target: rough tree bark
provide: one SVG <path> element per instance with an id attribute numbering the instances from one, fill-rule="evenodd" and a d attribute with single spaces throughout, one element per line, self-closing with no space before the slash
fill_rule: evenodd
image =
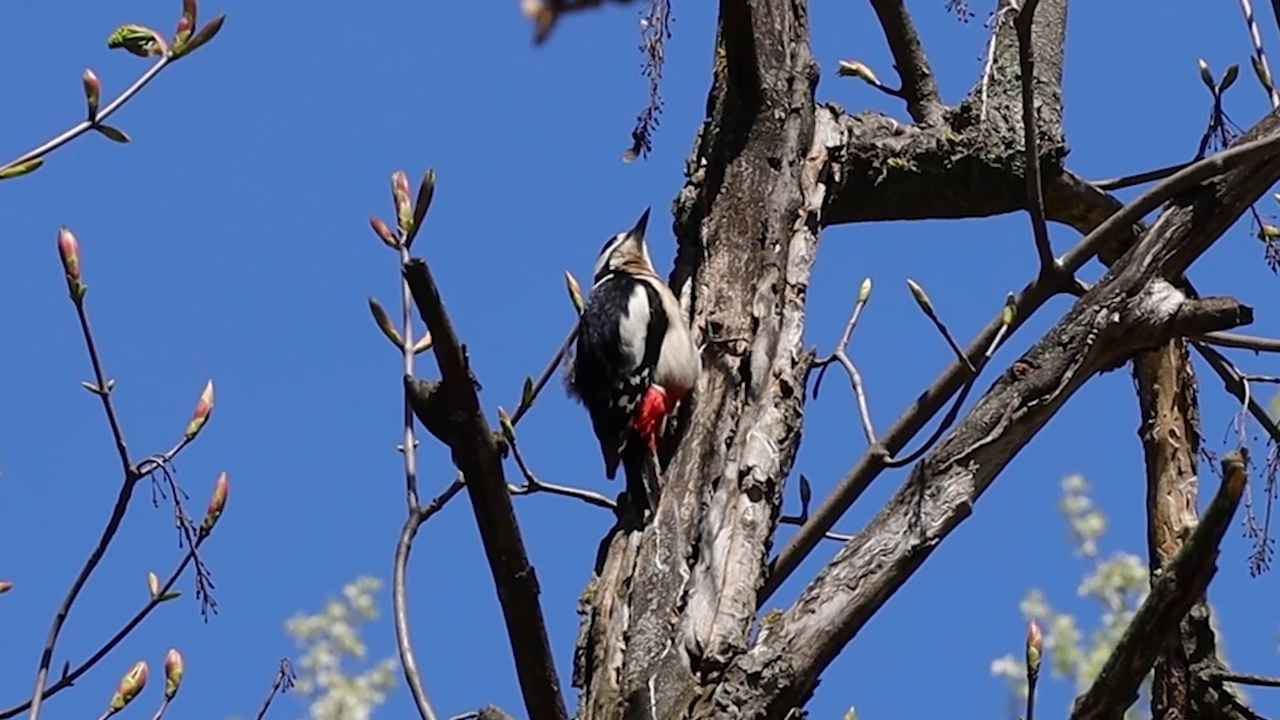
<path id="1" fill-rule="evenodd" d="M 722 0 L 709 110 L 688 165 L 688 181 L 676 201 L 676 233 L 680 246 L 672 283 L 690 310 L 694 330 L 710 343 L 705 376 L 680 424 L 681 438 L 665 472 L 663 496 L 655 521 L 648 528 L 620 527 L 605 540 L 596 574 L 581 602 L 583 619 L 575 665 L 580 717 L 783 717 L 806 702 L 822 669 L 957 523 L 1000 470 L 1084 381 L 1170 339 L 1249 322 L 1250 312 L 1229 299 L 1189 300 L 1173 289 L 1185 268 L 1280 174 L 1280 163 L 1271 161 L 1180 199 L 1136 250 L 1003 376 L 963 421 L 916 467 L 906 485 L 786 612 L 767 614 L 758 638 L 751 636 L 782 492 L 800 438 L 806 374 L 812 357 L 802 346 L 805 295 L 819 227 L 857 221 L 979 217 L 1020 210 L 1027 205 L 1017 39 L 1011 21 L 999 26 L 991 72 L 958 107 L 943 107 L 922 49 L 901 2 L 872 0 L 894 54 L 913 125 L 873 113 L 849 114 L 813 99 L 817 70 L 809 50 L 806 6 L 789 0 Z M 1036 105 L 1048 217 L 1087 233 L 1113 213 L 1120 203 L 1066 171 L 1060 95 L 1067 0 L 1042 0 L 1031 33 L 1037 50 Z M 1135 244 L 1141 226 L 1109 237 L 1101 256 L 1110 265 Z M 887 452 L 897 452 L 921 427 L 899 422 L 880 440 Z M 965 379 L 956 371 L 947 392 L 921 400 L 940 408 Z M 1272 119 L 1250 137 L 1277 131 Z"/>

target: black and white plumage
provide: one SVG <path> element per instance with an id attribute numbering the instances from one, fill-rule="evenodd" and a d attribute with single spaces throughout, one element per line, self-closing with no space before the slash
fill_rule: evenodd
<path id="1" fill-rule="evenodd" d="M 700 358 L 674 294 L 654 270 L 644 239 L 649 213 L 647 208 L 634 227 L 606 241 L 595 264 L 593 282 L 580 319 L 576 350 L 567 383 L 569 392 L 587 408 L 604 457 L 606 476 L 614 480 L 620 461 L 624 466 L 630 486 L 641 478 L 633 477 L 656 443 L 655 420 L 660 433 L 661 422 L 693 387 L 700 373 Z"/>

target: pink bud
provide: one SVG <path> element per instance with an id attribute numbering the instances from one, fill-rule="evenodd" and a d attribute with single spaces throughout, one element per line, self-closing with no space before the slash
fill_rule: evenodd
<path id="1" fill-rule="evenodd" d="M 213 381 L 209 379 L 199 398 L 191 419 L 184 433 L 184 437 L 189 441 L 193 439 L 200 431 L 208 419 L 214 406 L 214 388 Z"/>
<path id="2" fill-rule="evenodd" d="M 13 585 L 12 581 L 0 581 L 0 594 L 6 593 L 12 589 Z"/>
<path id="3" fill-rule="evenodd" d="M 1043 644 L 1043 639 L 1042 632 L 1034 618 L 1029 622 L 1026 640 L 1026 663 L 1028 672 L 1031 676 L 1037 674 L 1041 663 Z"/>
<path id="4" fill-rule="evenodd" d="M 165 657 L 164 666 L 166 682 L 164 697 L 171 699 L 176 695 L 184 674 L 184 660 L 180 652 L 175 648 L 170 648 Z"/>
<path id="5" fill-rule="evenodd" d="M 215 487 L 207 508 L 206 515 L 202 523 L 202 530 L 206 535 L 211 531 L 223 512 L 228 497 L 229 487 L 229 481 L 225 471 L 220 474 L 215 483 Z"/>
<path id="6" fill-rule="evenodd" d="M 90 69 L 85 69 L 82 75 L 82 81 L 84 93 L 90 118 L 96 118 L 99 106 L 101 93 L 101 84 L 95 73 Z"/>
<path id="7" fill-rule="evenodd" d="M 398 225 L 401 232 L 407 236 L 411 229 L 413 221 L 413 210 L 410 195 L 409 182 L 406 173 L 401 169 L 392 174 L 392 190 Z"/>
<path id="8" fill-rule="evenodd" d="M 388 246 L 394 248 L 398 247 L 399 243 L 389 226 L 380 218 L 374 216 L 370 218 L 370 224 L 374 231 L 383 242 Z"/>
<path id="9" fill-rule="evenodd" d="M 77 238 L 69 228 L 64 226 L 59 229 L 57 243 L 60 256 L 67 276 L 69 280 L 79 281 L 81 277 L 80 260 L 80 247 Z"/>
<path id="10" fill-rule="evenodd" d="M 148 675 L 148 667 L 146 661 L 137 661 L 123 677 L 118 685 L 109 707 L 113 713 L 122 709 L 145 687 Z"/>

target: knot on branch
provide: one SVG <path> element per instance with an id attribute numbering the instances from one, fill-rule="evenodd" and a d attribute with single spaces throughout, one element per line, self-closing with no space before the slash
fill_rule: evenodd
<path id="1" fill-rule="evenodd" d="M 1171 338 L 1201 335 L 1205 333 L 1233 328 L 1253 323 L 1253 309 L 1230 297 L 1189 298 L 1186 293 L 1163 278 L 1156 277 L 1148 281 L 1121 316 L 1122 325 L 1134 325 L 1151 331 L 1157 341 L 1162 343 Z"/>

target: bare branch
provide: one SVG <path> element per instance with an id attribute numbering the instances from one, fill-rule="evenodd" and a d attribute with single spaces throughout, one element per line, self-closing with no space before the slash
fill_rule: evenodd
<path id="1" fill-rule="evenodd" d="M 1178 278 L 1280 175 L 1280 160 L 1270 157 L 1234 171 L 1197 191 L 1178 196 L 1146 235 L 1072 309 L 1062 321 L 1001 376 L 960 425 L 914 468 L 910 478 L 872 521 L 845 546 L 774 625 L 762 631 L 756 646 L 737 662 L 735 672 L 749 672 L 785 657 L 792 683 L 771 702 L 795 702 L 806 696 L 818 674 L 883 604 L 971 512 L 972 506 L 1007 463 L 1090 376 L 1123 363 L 1133 352 L 1162 344 L 1170 338 L 1219 330 L 1251 321 L 1251 311 L 1228 298 L 1194 300 L 1177 291 L 1166 278 Z M 1249 137 L 1280 136 L 1280 114 L 1268 115 Z"/>
<path id="2" fill-rule="evenodd" d="M 196 436 L 212 408 L 206 407 L 198 425 L 193 424 L 179 441 L 166 453 L 151 457 L 139 467 L 131 461 L 119 419 L 111 398 L 112 382 L 105 375 L 86 311 L 85 296 L 87 288 L 82 281 L 78 241 L 68 229 L 61 228 L 58 238 L 58 248 L 62 258 L 71 299 L 75 308 L 95 376 L 95 383 L 91 391 L 100 397 L 115 441 L 122 468 L 123 478 L 109 517 L 96 545 L 79 571 L 58 609 L 52 622 L 42 651 L 30 704 L 29 720 L 38 720 L 54 651 L 62 629 L 79 594 L 99 564 L 116 535 L 128 510 L 129 502 L 138 483 L 153 472 L 165 466 Z"/>
<path id="3" fill-rule="evenodd" d="M 253 720 L 263 720 L 278 693 L 286 692 L 293 687 L 295 676 L 290 661 L 286 658 L 280 658 L 277 672 L 267 695 L 255 716 Z"/>
<path id="4" fill-rule="evenodd" d="M 436 716 L 434 709 L 428 698 L 410 638 L 407 605 L 407 568 L 412 545 L 417 532 L 428 516 L 421 508 L 414 508 L 410 510 L 397 541 L 393 564 L 393 613 L 400 664 L 420 716 L 425 720 L 435 720 Z M 440 506 L 444 505 L 445 500 L 440 502 Z M 452 485 L 445 492 L 453 489 Z"/>
<path id="5" fill-rule="evenodd" d="M 198 536 L 194 546 L 189 549 L 176 568 L 161 587 L 159 593 L 153 597 L 109 639 L 87 659 L 74 667 L 70 667 L 59 679 L 45 688 L 43 697 L 48 698 L 71 686 L 113 650 L 157 607 L 163 602 L 187 567 L 192 562 L 199 547 L 208 536 Z M 15 717 L 31 707 L 33 701 L 29 700 L 20 704 L 0 711 L 0 720 Z"/>
<path id="6" fill-rule="evenodd" d="M 1248 411 L 1276 443 L 1280 443 L 1280 426 L 1260 403 L 1249 392 L 1245 376 L 1220 353 L 1210 347 L 1201 343 L 1195 343 L 1194 346 L 1197 351 L 1224 381 L 1225 389 L 1242 403 Z"/>
<path id="7" fill-rule="evenodd" d="M 1268 78 L 1272 77 L 1261 37 L 1250 0 L 1238 0 L 1249 32 L 1254 54 L 1253 61 Z M 1280 108 L 1280 94 L 1275 87 L 1273 79 L 1271 86 L 1266 88 L 1272 109 Z"/>
<path id="8" fill-rule="evenodd" d="M 1106 191 L 1113 191 L 1164 179 L 1182 170 L 1192 163 L 1179 163 L 1174 165 L 1164 167 L 1132 175 L 1090 182 L 1099 189 Z"/>
<path id="9" fill-rule="evenodd" d="M 617 508 L 616 503 L 597 493 L 577 488 L 546 483 L 539 479 L 531 470 L 525 460 L 519 448 L 513 428 L 505 437 L 519 469 L 525 479 L 524 486 L 509 485 L 509 492 L 513 495 L 527 495 L 539 492 L 545 492 L 578 499 L 595 506 L 613 510 Z"/>
<path id="10" fill-rule="evenodd" d="M 1246 673 L 1242 673 L 1226 671 L 1210 673 L 1210 679 L 1225 682 L 1262 687 L 1280 687 L 1280 678 Z"/>
<path id="11" fill-rule="evenodd" d="M 408 626 L 407 595 L 407 565 L 417 531 L 430 515 L 420 507 L 418 490 L 417 443 L 414 430 L 414 417 L 419 414 L 419 396 L 415 394 L 414 372 L 417 349 L 413 319 L 414 301 L 408 281 L 400 277 L 401 325 L 398 338 L 389 335 L 401 350 L 401 367 L 405 385 L 403 409 L 401 453 L 403 460 L 407 514 L 393 557 L 393 612 L 400 665 L 420 717 L 424 720 L 436 720 L 437 716 L 426 690 L 413 648 Z M 391 178 L 391 187 L 397 222 L 397 229 L 391 243 L 397 254 L 398 266 L 402 268 L 409 262 L 411 244 L 420 231 L 434 193 L 435 181 L 434 172 L 429 170 L 420 185 L 416 200 L 411 200 L 409 182 L 405 171 L 396 171 Z M 437 510 L 457 492 L 452 486 L 437 498 Z M 438 439 L 443 430 L 424 420 L 423 425 Z M 434 340 L 428 332 L 422 341 L 433 344 Z M 424 416 L 431 421 L 436 415 L 427 411 Z M 375 230 L 382 234 L 381 229 L 375 224 Z"/>
<path id="12" fill-rule="evenodd" d="M 872 285 L 870 278 L 866 278 L 861 285 L 856 303 L 842 335 L 833 352 L 829 357 L 815 362 L 813 368 L 819 370 L 814 382 L 813 397 L 817 399 L 821 383 L 827 369 L 832 362 L 838 362 L 845 370 L 849 377 L 855 397 L 865 436 L 869 445 L 875 445 L 876 439 L 874 428 L 871 418 L 868 403 L 860 374 L 847 354 L 848 345 L 862 311 L 868 301 Z M 807 507 L 805 513 L 807 518 Z"/>
<path id="13" fill-rule="evenodd" d="M 57 149 L 98 126 L 123 106 L 173 61 L 172 53 L 165 53 L 149 68 L 118 96 L 96 113 L 95 119 L 85 119 L 62 133 L 39 146 L 28 151 L 0 167 L 0 172 L 45 156 Z"/>
<path id="14" fill-rule="evenodd" d="M 540 604 L 536 576 L 527 555 L 507 489 L 499 449 L 481 409 L 469 363 L 425 261 L 413 259 L 404 265 L 404 274 L 418 308 L 433 338 L 433 349 L 441 374 L 441 393 L 455 428 L 450 446 L 454 462 L 462 472 L 503 611 L 523 696 L 530 716 L 552 720 L 567 718 Z"/>
<path id="15" fill-rule="evenodd" d="M 1040 0 L 1022 0 L 1022 6 L 1018 11 L 1014 21 L 1017 36 L 1020 66 L 1022 110 L 1025 150 L 1025 175 L 1027 187 L 1027 209 L 1031 218 L 1036 250 L 1039 258 L 1041 275 L 1061 279 L 1061 267 L 1054 256 L 1048 232 L 1041 170 L 1035 92 L 1035 51 L 1031 35 L 1034 13 Z"/>
<path id="16" fill-rule="evenodd" d="M 1168 638 L 1175 634 L 1182 619 L 1204 592 L 1216 571 L 1215 562 L 1221 540 L 1239 504 L 1246 482 L 1246 456 L 1240 451 L 1232 451 L 1222 459 L 1223 481 L 1200 523 L 1174 558 L 1154 577 L 1149 595 L 1138 609 L 1117 645 L 1090 688 L 1075 700 L 1071 720 L 1117 717 L 1137 699 L 1139 687 L 1159 653 L 1161 645 L 1153 638 Z"/>
<path id="17" fill-rule="evenodd" d="M 1257 128 L 1230 148 L 1192 164 L 1147 191 L 1109 216 L 1062 257 L 1061 263 L 1066 272 L 1074 273 L 1103 249 L 1130 236 L 1134 224 L 1164 203 L 1213 177 L 1235 170 L 1245 164 L 1272 160 L 1280 150 L 1280 133 L 1264 133 L 1260 131 L 1271 128 L 1269 115 Z M 812 550 L 820 539 L 861 495 L 885 467 L 880 453 L 867 452 L 840 482 L 811 518 L 779 553 L 761 594 L 761 606 Z M 957 362 L 949 366 L 904 414 L 878 440 L 891 453 L 899 452 L 971 377 L 964 364 Z M 1055 293 L 1048 283 L 1037 277 L 1017 297 L 1015 308 L 1016 318 L 1007 331 L 1010 335 Z M 1001 326 L 1000 318 L 995 318 L 986 326 L 964 353 L 971 363 L 977 360 L 995 338 Z"/>
<path id="18" fill-rule="evenodd" d="M 1219 332 L 1206 335 L 1196 339 L 1211 345 L 1252 350 L 1256 352 L 1266 352 L 1273 353 L 1280 352 L 1280 339 L 1253 336 L 1237 333 Z"/>
<path id="19" fill-rule="evenodd" d="M 879 19 L 894 59 L 895 65 L 902 81 L 902 88 L 898 93 L 907 103 L 908 112 L 916 123 L 926 126 L 933 126 L 940 123 L 944 109 L 933 73 L 911 17 L 902 0 L 872 0 L 872 5 Z"/>
<path id="20" fill-rule="evenodd" d="M 537 379 L 531 384 L 530 389 L 522 398 L 511 418 L 513 426 L 517 424 L 532 407 L 534 402 L 560 366 L 577 337 L 578 331 L 578 326 L 576 320 L 574 326 Z"/>

